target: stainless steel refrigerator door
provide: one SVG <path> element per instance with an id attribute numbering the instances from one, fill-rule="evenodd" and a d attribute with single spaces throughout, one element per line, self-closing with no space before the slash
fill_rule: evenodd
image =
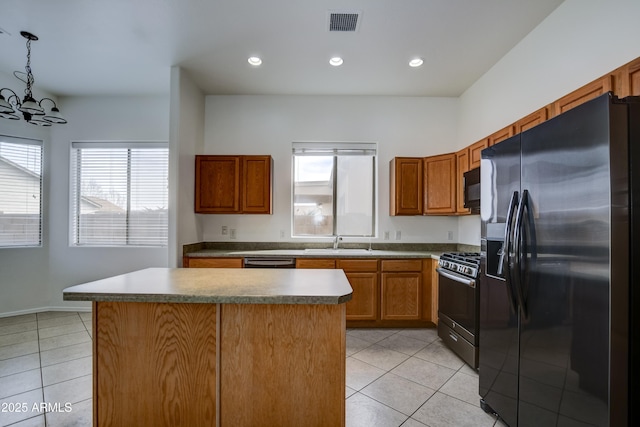
<path id="1" fill-rule="evenodd" d="M 611 140 L 619 137 L 613 134 L 610 118 L 614 116 L 609 98 L 605 95 L 521 134 L 522 156 L 522 190 L 528 192 L 528 205 L 522 207 L 522 226 L 518 233 L 523 251 L 517 267 L 522 279 L 518 284 L 521 296 L 518 426 L 562 425 L 609 426 L 610 274 L 612 228 Z M 626 157 L 625 153 L 614 151 L 612 155 Z"/>
<path id="2" fill-rule="evenodd" d="M 510 425 L 515 426 L 517 422 L 518 376 L 518 314 L 517 303 L 508 278 L 508 260 L 505 236 L 513 220 L 514 208 L 518 201 L 520 192 L 520 138 L 516 136 L 482 151 L 481 166 L 481 273 L 479 287 L 480 302 L 479 307 L 479 390 L 482 399 Z"/>

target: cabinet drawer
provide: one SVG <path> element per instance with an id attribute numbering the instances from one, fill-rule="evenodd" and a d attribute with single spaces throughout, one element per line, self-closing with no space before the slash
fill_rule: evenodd
<path id="1" fill-rule="evenodd" d="M 188 268 L 242 268 L 243 264 L 243 258 L 189 258 L 188 263 Z"/>
<path id="2" fill-rule="evenodd" d="M 378 259 L 338 259 L 337 262 L 337 268 L 342 269 L 345 271 L 351 271 L 355 272 L 358 271 L 377 272 L 378 268 Z"/>
<path id="3" fill-rule="evenodd" d="M 422 271 L 422 260 L 418 259 L 413 259 L 411 260 L 381 260 L 381 270 L 384 272 L 390 272 L 401 271 L 405 272 L 410 271 Z"/>
<path id="4" fill-rule="evenodd" d="M 334 269 L 336 264 L 335 259 L 302 259 L 298 258 L 300 259 L 296 259 L 296 268 L 319 269 Z"/>

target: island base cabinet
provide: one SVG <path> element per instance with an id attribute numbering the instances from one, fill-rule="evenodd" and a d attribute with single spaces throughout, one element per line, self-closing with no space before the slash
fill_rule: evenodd
<path id="1" fill-rule="evenodd" d="M 94 386 L 93 400 L 94 410 L 94 426 L 214 426 L 216 421 L 216 304 L 148 303 L 120 302 L 93 302 Z"/>
<path id="2" fill-rule="evenodd" d="M 237 427 L 248 426 L 319 426 L 345 426 L 345 383 L 346 367 L 345 305 L 247 305 L 225 304 L 221 306 L 220 329 L 220 425 Z"/>

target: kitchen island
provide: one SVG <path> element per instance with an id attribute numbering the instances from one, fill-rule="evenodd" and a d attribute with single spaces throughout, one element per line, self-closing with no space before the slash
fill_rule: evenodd
<path id="1" fill-rule="evenodd" d="M 156 426 L 300 426 L 345 426 L 345 359 L 346 353 L 345 304 L 351 297 L 352 290 L 342 270 L 250 269 L 181 269 L 151 268 L 64 289 L 64 300 L 93 301 L 93 384 L 94 426 L 119 425 Z"/>

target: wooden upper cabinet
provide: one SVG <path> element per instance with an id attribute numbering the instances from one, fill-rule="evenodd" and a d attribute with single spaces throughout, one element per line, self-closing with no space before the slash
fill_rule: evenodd
<path id="1" fill-rule="evenodd" d="M 423 186 L 424 190 L 424 202 L 425 206 L 424 213 L 428 215 L 431 214 L 435 215 L 456 214 L 456 153 L 446 154 L 424 158 L 424 182 Z"/>
<path id="2" fill-rule="evenodd" d="M 554 116 L 558 115 L 592 99 L 593 99 L 606 92 L 613 90 L 613 75 L 607 75 L 586 85 L 566 95 L 558 100 L 554 104 Z"/>
<path id="3" fill-rule="evenodd" d="M 272 214 L 272 209 L 271 162 L 272 164 L 271 156 L 242 156 L 243 183 L 242 194 L 242 212 L 253 214 Z"/>
<path id="4" fill-rule="evenodd" d="M 621 67 L 614 72 L 616 83 L 614 91 L 616 95 L 620 97 L 633 96 L 640 96 L 640 57 Z"/>
<path id="5" fill-rule="evenodd" d="M 489 144 L 488 138 L 484 138 L 468 147 L 469 151 L 469 170 L 475 168 L 480 167 L 481 159 L 481 151 L 486 148 L 488 148 Z"/>
<path id="6" fill-rule="evenodd" d="M 492 134 L 487 138 L 488 146 L 492 146 L 515 135 L 514 130 L 514 125 L 510 125 Z"/>
<path id="7" fill-rule="evenodd" d="M 464 173 L 468 171 L 470 162 L 469 147 L 466 147 L 456 153 L 456 171 L 457 175 L 456 184 L 456 213 L 461 214 L 469 214 L 471 210 L 464 208 Z"/>
<path id="8" fill-rule="evenodd" d="M 515 124 L 515 134 L 517 134 L 527 130 L 549 119 L 549 108 L 546 106 L 534 112 L 519 120 Z"/>
<path id="9" fill-rule="evenodd" d="M 203 155 L 196 156 L 195 199 L 195 212 L 213 214 L 235 214 L 239 213 L 262 214 L 271 214 L 271 156 L 231 156 Z"/>
<path id="10" fill-rule="evenodd" d="M 196 173 L 195 180 L 195 213 L 236 213 L 240 211 L 240 196 L 241 160 L 239 156 L 196 156 L 196 162 L 195 169 Z"/>
<path id="11" fill-rule="evenodd" d="M 423 215 L 423 158 L 401 157 L 396 157 L 390 161 L 390 208 L 389 212 L 391 216 L 400 215 Z"/>

